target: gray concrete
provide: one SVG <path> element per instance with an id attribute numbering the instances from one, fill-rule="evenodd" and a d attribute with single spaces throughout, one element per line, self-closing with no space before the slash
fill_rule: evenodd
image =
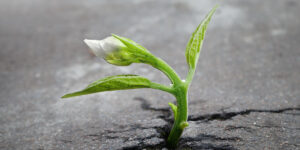
<path id="1" fill-rule="evenodd" d="M 167 103 L 175 100 L 172 96 L 160 91 L 145 89 L 102 93 L 63 100 L 59 99 L 63 94 L 81 89 L 94 80 L 110 75 L 134 73 L 145 76 L 151 80 L 169 85 L 168 79 L 161 73 L 146 65 L 136 64 L 126 67 L 118 67 L 110 65 L 91 55 L 82 40 L 86 38 L 102 39 L 112 33 L 131 38 L 148 48 L 151 52 L 167 61 L 183 78 L 187 71 L 184 53 L 189 36 L 208 11 L 216 4 L 221 4 L 209 26 L 194 81 L 189 92 L 190 126 L 184 133 L 178 149 L 287 149 L 291 150 L 300 149 L 300 105 L 300 2 L 296 0 L 244 0 L 208 1 L 200 0 L 179 1 L 130 0 L 106 1 L 91 0 L 87 1 L 60 0 L 13 0 L 7 1 L 1 0 L 0 6 L 0 149 L 10 150 L 19 149 L 132 149 L 163 149 L 164 145 L 164 136 L 172 120 Z"/>

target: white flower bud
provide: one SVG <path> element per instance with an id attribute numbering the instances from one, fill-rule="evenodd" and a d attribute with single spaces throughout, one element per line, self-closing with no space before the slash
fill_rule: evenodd
<path id="1" fill-rule="evenodd" d="M 108 63 L 119 66 L 127 66 L 133 63 L 142 63 L 155 64 L 155 60 L 151 59 L 153 58 L 151 54 L 144 48 L 138 44 L 131 40 L 123 37 L 120 37 L 116 35 L 112 35 L 102 40 L 93 40 L 85 39 L 84 41 L 96 56 L 105 59 Z"/>
<path id="2" fill-rule="evenodd" d="M 110 36 L 102 40 L 93 40 L 85 39 L 84 41 L 97 57 L 101 57 L 104 58 L 109 54 L 117 51 L 123 49 L 121 48 L 126 47 L 121 41 L 112 36 Z"/>

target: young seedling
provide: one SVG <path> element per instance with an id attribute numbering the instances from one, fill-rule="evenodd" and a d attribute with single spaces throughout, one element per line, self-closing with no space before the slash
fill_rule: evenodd
<path id="1" fill-rule="evenodd" d="M 80 91 L 64 95 L 62 98 L 67 98 L 106 91 L 121 90 L 143 88 L 149 88 L 161 90 L 172 94 L 176 99 L 177 105 L 169 103 L 174 115 L 174 123 L 167 140 L 167 145 L 172 148 L 176 147 L 183 130 L 189 125 L 187 121 L 188 115 L 188 89 L 193 78 L 198 60 L 205 34 L 209 21 L 210 23 L 211 18 L 217 7 L 216 5 L 195 30 L 190 38 L 186 47 L 186 53 L 185 53 L 189 69 L 186 79 L 182 80 L 177 74 L 166 62 L 150 53 L 147 49 L 127 38 L 118 36 L 114 34 L 111 36 L 99 41 L 97 40 L 83 40 L 86 43 L 96 56 L 104 58 L 108 63 L 119 66 L 127 66 L 133 63 L 143 63 L 148 64 L 161 71 L 171 80 L 172 84 L 167 86 L 152 82 L 146 78 L 136 75 L 119 75 L 107 77 L 94 82 L 89 85 L 84 89 Z"/>

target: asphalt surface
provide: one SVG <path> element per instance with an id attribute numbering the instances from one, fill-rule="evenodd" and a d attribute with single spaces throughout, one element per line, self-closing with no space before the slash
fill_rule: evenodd
<path id="1" fill-rule="evenodd" d="M 167 103 L 175 100 L 171 95 L 156 90 L 144 89 L 108 92 L 62 100 L 61 96 L 67 93 L 82 89 L 89 83 L 109 75 L 126 74 L 136 74 L 145 76 L 153 81 L 168 85 L 169 81 L 163 74 L 147 65 L 135 64 L 125 67 L 113 66 L 93 56 L 83 42 L 84 38 L 102 39 L 113 33 L 133 39 L 170 64 L 183 79 L 187 74 L 187 66 L 184 54 L 188 38 L 210 9 L 216 4 L 220 5 L 209 26 L 194 80 L 189 92 L 189 126 L 184 133 L 178 149 L 251 149 L 293 150 L 300 149 L 300 29 L 300 1 L 294 0 L 250 0 L 230 0 L 222 1 L 186 0 L 165 1 L 145 0 L 100 0 L 75 1 L 71 0 L 60 1 L 56 0 L 12 0 L 8 1 L 0 0 L 0 148 L 5 150 L 26 149 L 67 149 L 165 149 L 165 137 L 173 120 Z"/>

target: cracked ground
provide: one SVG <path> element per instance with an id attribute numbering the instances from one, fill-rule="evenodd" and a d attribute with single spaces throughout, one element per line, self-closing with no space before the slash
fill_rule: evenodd
<path id="1" fill-rule="evenodd" d="M 113 66 L 91 55 L 82 40 L 86 38 L 101 39 L 113 33 L 133 39 L 170 64 L 182 78 L 186 76 L 187 66 L 184 54 L 186 44 L 190 35 L 206 14 L 216 4 L 221 4 L 209 25 L 194 79 L 189 91 L 189 127 L 185 130 L 179 143 L 178 149 L 253 150 L 295 150 L 300 149 L 300 28 L 300 2 L 296 0 L 250 0 L 229 0 L 225 1 L 185 0 L 164 1 L 146 0 L 118 0 L 114 1 L 104 0 L 99 1 L 93 0 L 80 1 L 66 0 L 62 1 L 54 0 L 49 1 L 35 0 L 0 0 L 0 129 L 0 149 L 8 150 L 23 149 L 43 150 L 98 149 L 104 150 L 127 149 L 165 149 L 165 139 L 172 125 L 173 117 L 167 103 L 175 101 L 174 97 L 161 91 L 146 89 L 107 92 L 61 100 L 60 96 L 83 88 L 89 83 L 109 75 L 126 74 L 136 74 L 144 76 L 155 82 L 169 85 L 169 81 L 163 74 L 147 65 L 135 64 L 125 67 Z"/>

